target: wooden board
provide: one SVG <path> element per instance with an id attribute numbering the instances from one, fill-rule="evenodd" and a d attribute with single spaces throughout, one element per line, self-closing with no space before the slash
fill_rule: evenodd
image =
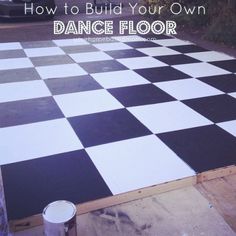
<path id="1" fill-rule="evenodd" d="M 210 203 L 213 207 L 217 209 L 224 218 L 226 222 L 230 225 L 232 229 L 236 232 L 236 175 L 230 175 L 232 176 L 227 176 L 220 178 L 215 179 L 205 182 L 200 183 L 196 187 Z"/>
<path id="2" fill-rule="evenodd" d="M 201 173 L 197 175 L 197 183 L 200 183 L 214 179 L 227 176 L 230 175 L 236 174 L 236 166 L 234 165 L 230 166 L 217 169 L 211 170 L 204 172 Z"/>

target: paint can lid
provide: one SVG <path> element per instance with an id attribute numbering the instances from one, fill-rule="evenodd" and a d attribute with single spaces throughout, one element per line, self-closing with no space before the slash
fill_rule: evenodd
<path id="1" fill-rule="evenodd" d="M 46 206 L 43 211 L 43 217 L 45 221 L 52 223 L 65 223 L 73 218 L 76 214 L 76 206 L 72 203 L 68 201 L 63 200 L 59 200 L 51 203 Z"/>

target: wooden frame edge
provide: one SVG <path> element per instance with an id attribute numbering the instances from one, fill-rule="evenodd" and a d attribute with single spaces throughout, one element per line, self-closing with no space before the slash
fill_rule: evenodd
<path id="1" fill-rule="evenodd" d="M 211 180 L 218 178 L 224 177 L 229 175 L 236 174 L 236 165 L 232 165 L 230 166 L 224 167 L 211 170 L 207 171 L 197 174 L 197 183 L 200 183 Z"/>
<path id="2" fill-rule="evenodd" d="M 77 206 L 77 210 L 79 215 L 87 213 L 91 211 L 97 210 L 103 208 L 121 204 L 147 197 L 178 189 L 190 186 L 195 185 L 197 181 L 196 176 L 193 176 L 189 177 L 173 181 L 157 185 L 152 186 L 145 188 L 121 194 L 112 196 L 104 199 L 100 199 L 95 201 L 88 202 Z"/>

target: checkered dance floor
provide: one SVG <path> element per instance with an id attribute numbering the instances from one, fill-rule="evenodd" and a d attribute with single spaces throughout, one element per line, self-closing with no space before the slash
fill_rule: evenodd
<path id="1" fill-rule="evenodd" d="M 40 213 L 49 202 L 60 199 L 67 199 L 77 204 L 110 196 L 194 175 L 200 172 L 236 164 L 236 59 L 214 51 L 210 51 L 188 42 L 162 35 L 156 40 L 149 41 L 138 36 L 114 37 L 108 42 L 98 42 L 90 40 L 78 39 L 0 44 L 0 156 L 8 217 L 9 221 Z"/>

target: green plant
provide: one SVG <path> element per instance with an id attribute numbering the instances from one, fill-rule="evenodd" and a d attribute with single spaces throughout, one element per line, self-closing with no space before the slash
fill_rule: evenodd
<path id="1" fill-rule="evenodd" d="M 225 12 L 225 13 L 216 18 L 216 20 L 212 22 L 212 23 L 208 28 L 204 36 L 207 39 L 218 42 L 224 42 L 224 43 L 232 46 L 236 46 L 236 14 L 231 14 L 231 12 Z"/>

